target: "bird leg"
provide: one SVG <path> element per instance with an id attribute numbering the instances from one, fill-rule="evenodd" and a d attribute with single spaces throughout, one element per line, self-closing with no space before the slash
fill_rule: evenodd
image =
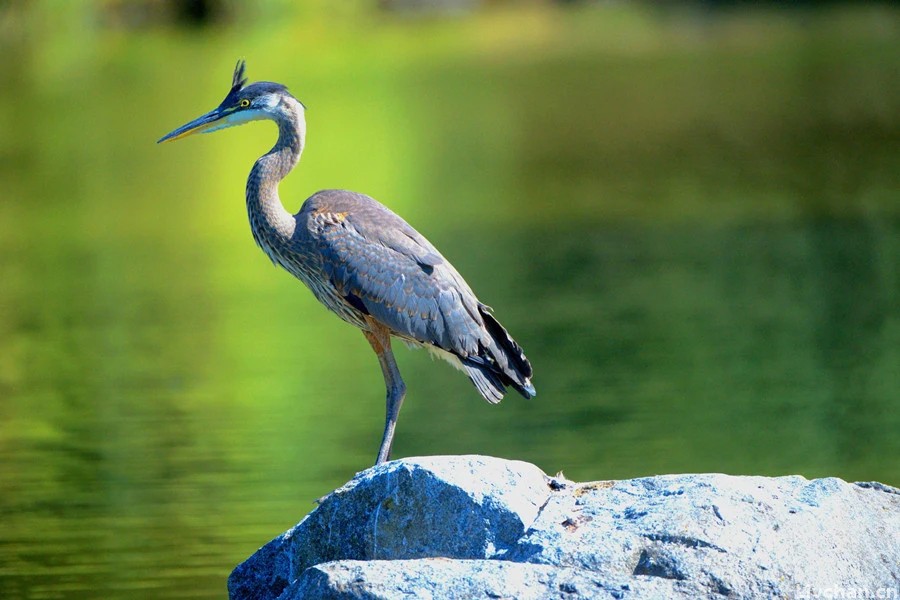
<path id="1" fill-rule="evenodd" d="M 396 424 L 400 409 L 406 393 L 406 387 L 403 381 L 391 349 L 389 332 L 382 326 L 376 326 L 372 330 L 363 332 L 378 357 L 385 382 L 386 390 L 386 422 L 381 445 L 379 449 L 376 465 L 383 463 L 389 460 Z"/>

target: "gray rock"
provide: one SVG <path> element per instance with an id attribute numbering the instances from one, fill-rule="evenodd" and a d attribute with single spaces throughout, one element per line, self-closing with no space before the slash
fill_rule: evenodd
<path id="1" fill-rule="evenodd" d="M 329 496 L 299 524 L 265 546 L 235 569 L 228 581 L 231 599 L 368 598 L 671 598 L 879 597 L 900 598 L 900 491 L 878 483 L 849 484 L 836 478 L 809 481 L 801 477 L 739 477 L 715 474 L 657 476 L 632 480 L 577 483 L 547 477 L 532 464 L 486 457 L 468 456 L 402 459 L 367 470 Z"/>
<path id="2" fill-rule="evenodd" d="M 520 600 L 558 599 L 575 600 L 599 598 L 612 599 L 623 598 L 630 594 L 651 598 L 663 598 L 675 595 L 678 582 L 651 578 L 640 581 L 625 577 L 616 579 L 577 569 L 495 560 L 451 560 L 432 558 L 428 559 L 363 562 L 357 561 L 337 561 L 310 567 L 280 600 L 298 600 L 315 598 L 346 599 L 368 598 L 466 600 L 477 598 Z"/>
<path id="3" fill-rule="evenodd" d="M 412 458 L 394 461 L 366 470 L 324 499 L 320 505 L 297 525 L 269 543 L 232 572 L 228 585 L 231 598 L 252 599 L 274 599 L 308 567 L 332 560 L 390 560 L 435 557 L 458 558 L 492 558 L 516 544 L 551 495 L 543 471 L 528 463 L 480 456 Z"/>
<path id="4" fill-rule="evenodd" d="M 662 476 L 615 482 L 573 484 L 566 492 L 555 494 L 527 533 L 506 556 L 505 560 L 563 566 L 621 576 L 654 577 L 689 583 L 692 589 L 688 597 L 734 596 L 740 598 L 783 597 L 790 598 L 844 588 L 897 589 L 900 584 L 900 495 L 867 489 L 833 478 L 810 481 L 798 476 L 771 478 L 707 474 Z"/>

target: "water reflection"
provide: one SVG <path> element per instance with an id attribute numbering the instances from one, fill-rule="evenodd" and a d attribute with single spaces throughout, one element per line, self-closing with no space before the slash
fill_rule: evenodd
<path id="1" fill-rule="evenodd" d="M 812 268 L 818 279 L 814 342 L 823 378 L 829 383 L 827 411 L 823 416 L 826 425 L 835 432 L 833 453 L 850 461 L 871 461 L 872 452 L 896 444 L 895 435 L 879 426 L 881 419 L 891 419 L 897 407 L 895 394 L 900 358 L 889 348 L 896 344 L 898 293 L 896 266 L 899 258 L 895 227 L 881 223 L 840 222 L 826 221 L 817 224 L 808 237 L 814 254 Z"/>

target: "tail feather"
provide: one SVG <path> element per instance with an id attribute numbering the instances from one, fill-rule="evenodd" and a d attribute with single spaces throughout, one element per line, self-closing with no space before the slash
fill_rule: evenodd
<path id="1" fill-rule="evenodd" d="M 481 395 L 491 404 L 499 403 L 502 399 L 506 391 L 504 384 L 495 373 L 490 370 L 486 365 L 478 363 L 463 361 L 462 365 L 469 378 L 478 390 Z"/>
<path id="2" fill-rule="evenodd" d="M 482 346 L 479 356 L 470 356 L 460 360 L 470 379 L 485 399 L 491 403 L 498 403 L 503 397 L 507 386 L 511 387 L 525 398 L 533 398 L 537 393 L 530 380 L 533 372 L 531 365 L 521 348 L 489 311 L 488 306 L 480 305 L 479 310 L 489 337 Z"/>
<path id="3" fill-rule="evenodd" d="M 481 305 L 480 311 L 487 329 L 494 341 L 504 353 L 509 368 L 516 377 L 511 377 L 514 381 L 518 379 L 522 381 L 523 387 L 530 388 L 533 396 L 534 390 L 529 381 L 533 374 L 532 366 L 526 357 L 523 350 L 489 311 L 488 307 Z"/>

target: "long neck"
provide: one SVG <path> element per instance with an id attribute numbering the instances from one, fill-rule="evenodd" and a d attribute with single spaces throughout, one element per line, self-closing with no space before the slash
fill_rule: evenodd
<path id="1" fill-rule="evenodd" d="M 295 222 L 293 216 L 283 207 L 278 194 L 278 184 L 298 163 L 303 149 L 305 137 L 305 120 L 302 106 L 292 98 L 281 101 L 286 108 L 275 121 L 278 125 L 279 135 L 275 146 L 266 154 L 257 160 L 252 169 L 248 178 L 246 190 L 247 207 L 251 227 L 255 240 L 274 262 L 279 245 L 290 240 L 294 232 Z"/>

